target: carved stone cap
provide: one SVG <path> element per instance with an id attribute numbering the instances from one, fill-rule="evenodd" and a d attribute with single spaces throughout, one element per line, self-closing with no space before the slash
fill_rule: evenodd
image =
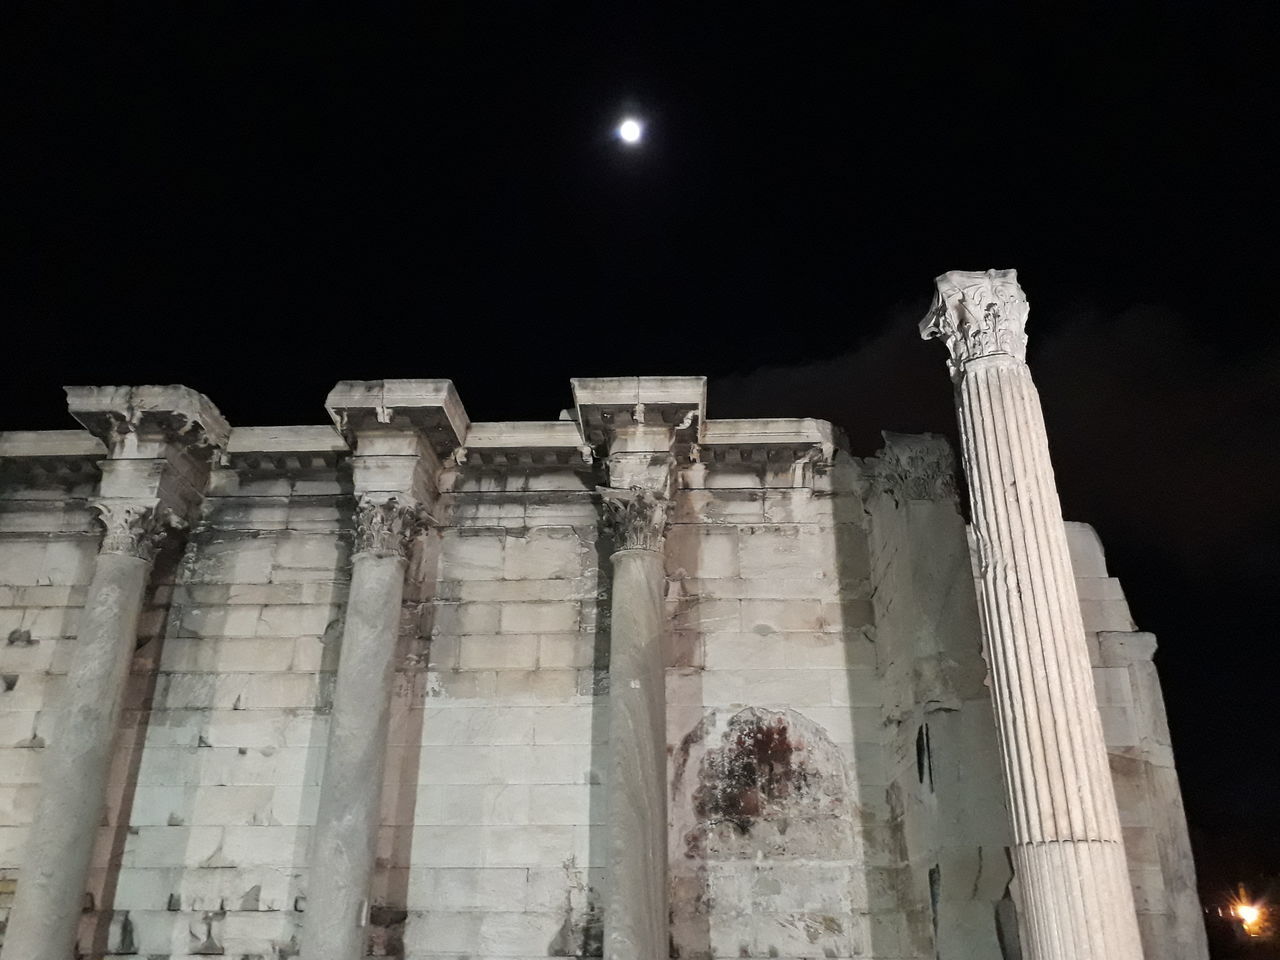
<path id="1" fill-rule="evenodd" d="M 669 501 L 648 490 L 637 488 L 622 490 L 611 488 L 601 488 L 602 500 L 605 510 L 605 522 L 614 544 L 615 552 L 623 550 L 645 550 L 661 552 L 666 528 Z"/>
<path id="2" fill-rule="evenodd" d="M 470 422 L 451 380 L 393 380 L 341 381 L 330 391 L 325 403 L 326 409 L 341 434 L 355 449 L 357 435 L 362 432 L 417 431 L 423 436 L 437 455 L 442 459 L 463 443 Z"/>
<path id="3" fill-rule="evenodd" d="M 407 559 L 411 553 L 414 540 L 425 530 L 429 519 L 426 509 L 415 500 L 408 498 L 370 496 L 359 497 L 356 510 L 355 554 L 369 554 L 382 557 L 392 556 Z"/>
<path id="4" fill-rule="evenodd" d="M 900 502 L 911 500 L 954 500 L 958 497 L 954 454 L 948 441 L 942 436 L 934 434 L 900 434 L 882 431 L 885 445 L 871 463 L 871 485 L 873 490 L 893 497 Z"/>
<path id="5" fill-rule="evenodd" d="M 173 511 L 161 506 L 155 501 L 103 498 L 92 502 L 104 531 L 99 553 L 123 555 L 151 562 L 160 548 L 168 531 L 182 529 L 186 525 Z"/>
<path id="6" fill-rule="evenodd" d="M 225 448 L 231 428 L 212 402 L 201 393 L 182 385 L 144 385 L 140 386 L 65 386 L 70 412 L 87 430 L 105 443 L 110 457 L 129 456 L 130 445 L 139 441 L 158 441 L 183 447 L 199 453 Z M 142 456 L 155 456 L 148 452 Z"/>
<path id="7" fill-rule="evenodd" d="M 665 376 L 650 377 L 572 378 L 571 385 L 575 402 L 576 417 L 585 443 L 598 448 L 613 448 L 619 429 L 637 428 L 653 428 L 651 435 L 667 437 L 660 446 L 667 450 L 674 442 L 677 447 L 686 447 L 697 442 L 706 404 L 706 377 Z"/>
<path id="8" fill-rule="evenodd" d="M 986 356 L 1005 355 L 1025 362 L 1026 342 L 1025 326 L 1029 308 L 1025 294 L 1017 281 L 1016 269 L 979 271 L 952 271 L 937 277 L 935 297 L 929 311 L 919 325 L 922 339 L 940 338 L 951 354 L 950 363 L 953 375 L 958 375 L 967 362 Z"/>

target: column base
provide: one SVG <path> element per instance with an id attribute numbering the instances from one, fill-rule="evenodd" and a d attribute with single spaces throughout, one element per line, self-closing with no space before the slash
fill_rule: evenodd
<path id="1" fill-rule="evenodd" d="M 1019 844 L 1013 850 L 1014 867 L 1023 892 L 1020 908 L 1023 943 L 1027 956 L 1039 960 L 1143 960 L 1124 848 L 1120 842 L 1088 840 L 1064 840 Z"/>

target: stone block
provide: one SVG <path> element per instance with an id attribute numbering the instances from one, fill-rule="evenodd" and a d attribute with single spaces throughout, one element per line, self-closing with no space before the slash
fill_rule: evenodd
<path id="1" fill-rule="evenodd" d="M 780 634 L 763 635 L 751 633 L 710 633 L 705 638 L 705 667 L 710 670 L 749 667 L 760 669 L 769 668 L 783 668 L 787 666 L 787 652 Z"/>
<path id="2" fill-rule="evenodd" d="M 738 529 L 734 526 L 715 526 L 699 524 L 675 524 L 670 528 L 665 545 L 666 568 L 671 576 L 681 573 L 687 577 L 711 580 L 736 578 L 739 574 L 738 559 Z"/>
<path id="3" fill-rule="evenodd" d="M 741 633 L 740 601 L 689 598 L 667 604 L 669 630 L 695 631 L 705 633 L 720 632 Z"/>
<path id="4" fill-rule="evenodd" d="M 296 532 L 289 532 L 275 537 L 273 562 L 278 567 L 293 570 L 309 569 L 314 570 L 335 571 L 345 568 L 347 561 L 348 549 L 344 541 L 330 534 L 311 534 Z"/>
<path id="5" fill-rule="evenodd" d="M 590 705 L 563 705 L 536 707 L 532 712 L 534 742 L 540 744 L 597 744 L 605 742 L 607 737 L 605 707 L 602 703 L 598 706 Z"/>
<path id="6" fill-rule="evenodd" d="M 296 637 L 306 635 L 320 636 L 340 626 L 343 610 L 339 607 L 327 604 L 307 604 L 298 603 L 283 605 L 279 604 L 265 605 L 260 609 L 255 635 L 261 637 Z"/>
<path id="7" fill-rule="evenodd" d="M 576 856 L 583 862 L 587 861 L 586 829 L 571 826 L 543 825 L 493 826 L 487 832 L 485 863 L 495 866 L 518 866 L 529 867 L 558 865 Z"/>
<path id="8" fill-rule="evenodd" d="M 1077 578 L 1104 578 L 1108 577 L 1103 546 L 1098 535 L 1092 526 L 1086 523 L 1067 521 L 1064 524 L 1073 570 Z"/>
<path id="9" fill-rule="evenodd" d="M 160 649 L 160 664 L 147 663 L 148 668 L 157 666 L 166 673 L 190 672 L 212 673 L 283 672 L 292 670 L 295 659 L 295 640 L 243 638 L 197 638 L 175 637 L 165 640 Z"/>
<path id="10" fill-rule="evenodd" d="M 192 606 L 183 608 L 179 617 L 174 618 L 176 625 L 172 635 L 178 637 L 253 637 L 257 631 L 261 607 L 249 605 L 218 606 Z"/>
<path id="11" fill-rule="evenodd" d="M 529 635 L 501 634 L 497 635 L 471 635 L 466 637 L 460 645 L 460 657 L 459 664 L 461 669 L 534 670 L 538 664 L 539 637 Z"/>
<path id="12" fill-rule="evenodd" d="M 741 629 L 745 632 L 766 635 L 788 631 L 817 632 L 824 628 L 823 608 L 821 602 L 814 600 L 743 600 L 741 604 Z"/>
<path id="13" fill-rule="evenodd" d="M 45 548 L 36 583 L 51 585 L 87 585 L 92 579 L 98 546 L 97 537 L 81 537 L 74 539 L 49 541 Z M 16 583 L 23 581 L 4 581 Z"/>
<path id="14" fill-rule="evenodd" d="M 529 790 L 528 822 L 533 824 L 572 825 L 599 824 L 603 822 L 603 788 L 577 783 L 570 784 L 554 783 L 550 784 L 531 784 Z"/>
<path id="15" fill-rule="evenodd" d="M 272 579 L 275 549 L 272 538 L 239 537 L 202 541 L 188 548 L 180 579 L 183 584 L 264 584 Z"/>
<path id="16" fill-rule="evenodd" d="M 447 531 L 442 539 L 440 573 L 441 579 L 466 581 L 485 580 L 499 580 L 503 578 L 503 556 L 506 531 L 501 529 L 488 529 L 480 528 L 463 531 Z"/>
<path id="17" fill-rule="evenodd" d="M 437 603 L 430 606 L 429 613 L 432 623 L 431 635 L 450 635 L 493 634 L 498 632 L 504 605 L 491 603 Z"/>
<path id="18" fill-rule="evenodd" d="M 805 579 L 822 578 L 829 567 L 818 532 L 800 525 L 775 525 L 747 526 L 739 528 L 740 572 L 744 579 Z"/>
<path id="19" fill-rule="evenodd" d="M 418 740 L 423 746 L 456 747 L 469 745 L 492 746 L 533 743 L 535 719 L 540 710 L 534 707 L 499 706 L 487 704 L 467 707 L 440 707 L 428 706 L 423 709 Z"/>
<path id="20" fill-rule="evenodd" d="M 594 664 L 596 657 L 596 639 L 593 634 L 583 633 L 556 633 L 539 635 L 537 667 L 555 669 L 589 667 Z"/>
<path id="21" fill-rule="evenodd" d="M 1098 706 L 1101 715 L 1105 742 L 1108 748 L 1130 746 L 1137 746 L 1138 740 L 1132 709 L 1128 706 L 1103 705 Z"/>
<path id="22" fill-rule="evenodd" d="M 576 631 L 579 626 L 579 603 L 570 601 L 555 603 L 509 603 L 502 605 L 500 617 L 500 633 L 535 634 Z"/>
<path id="23" fill-rule="evenodd" d="M 592 671 L 544 669 L 529 672 L 510 670 L 493 673 L 493 696 L 498 702 L 514 704 L 537 703 L 560 703 L 569 702 L 579 695 L 581 675 Z"/>
<path id="24" fill-rule="evenodd" d="M 544 580 L 567 579 L 581 575 L 584 563 L 594 561 L 594 546 L 583 545 L 573 527 L 540 527 L 531 529 L 525 537 L 507 537 L 502 575 L 509 580 Z"/>
<path id="25" fill-rule="evenodd" d="M 1092 600 L 1116 601 L 1125 599 L 1119 580 L 1111 577 L 1079 577 L 1076 582 L 1079 599 L 1083 601 Z"/>
<path id="26" fill-rule="evenodd" d="M 1155 634 L 1135 631 L 1119 631 L 1098 633 L 1098 644 L 1102 663 L 1109 667 L 1124 667 L 1136 663 L 1148 663 L 1153 659 L 1157 646 Z"/>
<path id="27" fill-rule="evenodd" d="M 1118 631 L 1131 631 L 1136 629 L 1126 600 L 1082 600 L 1080 606 L 1086 632 Z"/>

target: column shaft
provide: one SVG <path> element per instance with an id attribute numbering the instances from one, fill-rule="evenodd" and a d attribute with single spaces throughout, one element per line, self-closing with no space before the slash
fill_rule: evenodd
<path id="1" fill-rule="evenodd" d="M 365 956 L 366 914 L 377 841 L 389 717 L 393 660 L 403 597 L 406 562 L 402 557 L 359 553 L 355 558 L 343 632 L 329 737 L 309 873 L 303 940 L 305 960 L 358 960 Z"/>
<path id="2" fill-rule="evenodd" d="M 1023 890 L 1025 946 L 1030 960 L 1136 960 L 1142 956 L 1116 803 L 1077 596 L 1038 396 L 1025 363 L 1010 355 L 996 354 L 968 360 L 961 367 L 958 386 L 960 428 L 981 572 L 981 596 L 1000 741 L 1015 838 L 1014 860 Z"/>
<path id="3" fill-rule="evenodd" d="M 145 558 L 104 552 L 98 556 L 71 662 L 58 718 L 42 758 L 41 796 L 33 821 L 4 941 L 3 960 L 69 960 L 73 955 L 86 890 L 89 865 L 103 811 L 108 773 L 129 667 L 136 645 L 138 621 L 151 564 Z"/>
<path id="4" fill-rule="evenodd" d="M 607 775 L 609 881 L 604 913 L 604 955 L 607 960 L 658 960 L 668 955 L 667 840 L 665 678 L 662 646 L 664 566 L 662 553 L 647 549 L 622 549 L 613 554 L 609 703 L 610 760 Z"/>

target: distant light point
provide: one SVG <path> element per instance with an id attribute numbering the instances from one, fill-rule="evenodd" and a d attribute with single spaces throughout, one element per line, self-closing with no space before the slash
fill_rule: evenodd
<path id="1" fill-rule="evenodd" d="M 643 135 L 643 126 L 639 121 L 633 118 L 626 118 L 620 124 L 617 130 L 618 137 L 624 144 L 633 145 L 639 143 Z"/>

